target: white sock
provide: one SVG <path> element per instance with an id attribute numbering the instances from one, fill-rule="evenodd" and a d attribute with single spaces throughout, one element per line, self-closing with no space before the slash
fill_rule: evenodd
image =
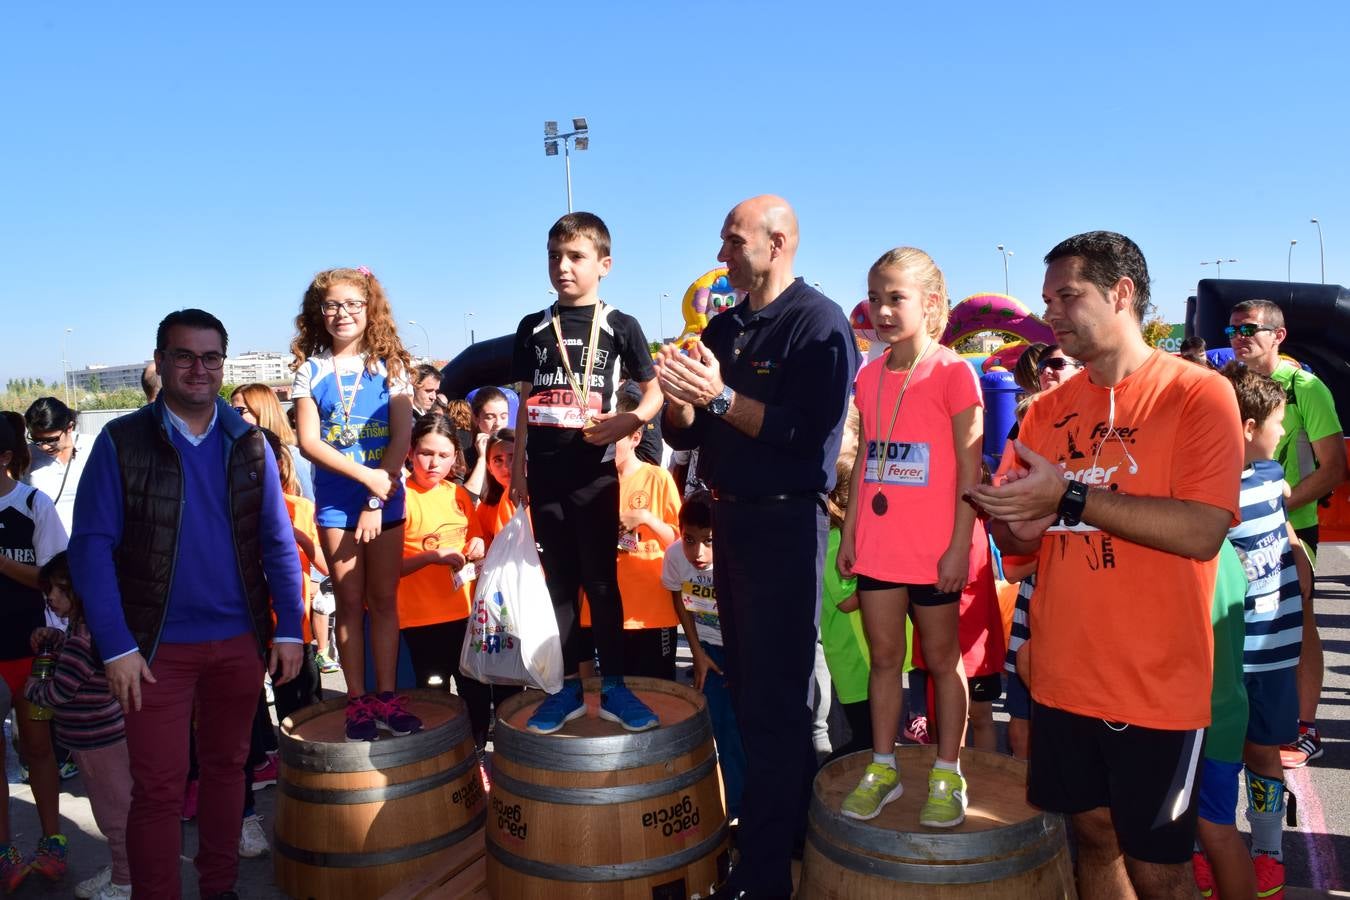
<path id="1" fill-rule="evenodd" d="M 959 759 L 955 761 L 949 762 L 937 757 L 933 768 L 945 771 L 949 771 L 960 775 L 960 768 Z"/>
<path id="2" fill-rule="evenodd" d="M 874 752 L 872 763 L 884 765 L 894 769 L 896 768 L 896 759 L 894 753 L 888 754 L 882 754 Z"/>

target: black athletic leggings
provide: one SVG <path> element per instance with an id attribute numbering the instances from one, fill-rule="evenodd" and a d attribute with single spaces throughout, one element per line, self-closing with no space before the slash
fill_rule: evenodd
<path id="1" fill-rule="evenodd" d="M 614 461 L 595 464 L 568 459 L 531 461 L 529 483 L 531 519 L 561 639 L 566 675 L 576 675 L 578 666 L 591 652 L 579 628 L 580 591 L 584 588 L 591 613 L 595 649 L 603 676 L 624 675 L 623 613 L 616 572 L 619 519 L 619 486 Z"/>
<path id="2" fill-rule="evenodd" d="M 468 620 L 462 620 L 404 628 L 400 631 L 407 647 L 418 687 L 427 687 L 432 676 L 439 676 L 446 692 L 450 691 L 450 679 L 454 679 L 456 692 L 466 704 L 475 741 L 480 747 L 485 741 L 489 726 L 493 701 L 500 702 L 519 691 L 519 687 L 489 685 L 463 674 L 459 668 L 459 660 L 466 633 Z"/>

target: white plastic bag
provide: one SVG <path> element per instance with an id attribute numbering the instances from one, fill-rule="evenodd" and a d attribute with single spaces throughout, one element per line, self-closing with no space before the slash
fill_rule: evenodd
<path id="1" fill-rule="evenodd" d="M 535 686 L 551 694 L 560 691 L 563 683 L 563 660 L 556 620 L 538 556 L 526 509 L 521 507 L 496 536 L 482 564 L 460 659 L 461 672 L 485 683 Z"/>

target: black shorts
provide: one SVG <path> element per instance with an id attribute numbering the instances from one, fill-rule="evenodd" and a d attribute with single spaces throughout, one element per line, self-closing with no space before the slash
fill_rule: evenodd
<path id="1" fill-rule="evenodd" d="M 676 670 L 677 628 L 672 626 L 640 629 L 625 629 L 623 633 L 625 675 L 675 680 Z"/>
<path id="2" fill-rule="evenodd" d="M 932 584 L 920 585 L 890 582 L 877 579 L 861 574 L 857 574 L 857 591 L 875 592 L 902 589 L 907 589 L 909 602 L 917 606 L 940 606 L 960 601 L 960 592 L 942 593 Z"/>
<path id="3" fill-rule="evenodd" d="M 977 676 L 968 678 L 969 695 L 971 702 L 987 702 L 991 703 L 997 701 L 1002 694 L 1002 676 L 999 672 L 987 675 Z"/>
<path id="4" fill-rule="evenodd" d="M 1138 860 L 1158 864 L 1180 864 L 1189 861 L 1194 850 L 1199 794 L 1196 783 L 1202 760 L 1204 729 L 1180 731 L 1151 729 L 1085 717 L 1033 702 L 1027 800 L 1036 807 L 1070 816 L 1102 807 L 1109 808 L 1122 852 Z"/>
<path id="5" fill-rule="evenodd" d="M 1295 530 L 1295 533 L 1301 543 L 1308 548 L 1310 556 L 1315 556 L 1318 548 L 1320 533 L 1320 525 L 1314 525 Z"/>

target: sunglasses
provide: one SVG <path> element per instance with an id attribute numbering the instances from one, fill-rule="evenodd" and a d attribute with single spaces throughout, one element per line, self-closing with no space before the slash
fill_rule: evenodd
<path id="1" fill-rule="evenodd" d="M 1224 333 L 1227 338 L 1231 339 L 1239 335 L 1245 338 L 1250 338 L 1261 332 L 1273 332 L 1275 329 L 1268 326 L 1260 325 L 1253 323 L 1245 323 L 1235 326 L 1230 325 L 1224 328 Z"/>
<path id="2" fill-rule="evenodd" d="M 1072 367 L 1076 368 L 1078 364 L 1074 361 L 1063 357 L 1050 357 L 1039 361 L 1037 367 L 1038 372 L 1047 369 L 1060 370 L 1068 367 Z"/>
<path id="3" fill-rule="evenodd" d="M 252 413 L 247 407 L 243 406 L 232 406 L 233 410 L 241 416 Z"/>
<path id="4" fill-rule="evenodd" d="M 58 447 L 63 433 L 48 437 L 39 437 L 35 435 L 30 435 L 32 443 L 42 449 L 52 449 Z"/>

